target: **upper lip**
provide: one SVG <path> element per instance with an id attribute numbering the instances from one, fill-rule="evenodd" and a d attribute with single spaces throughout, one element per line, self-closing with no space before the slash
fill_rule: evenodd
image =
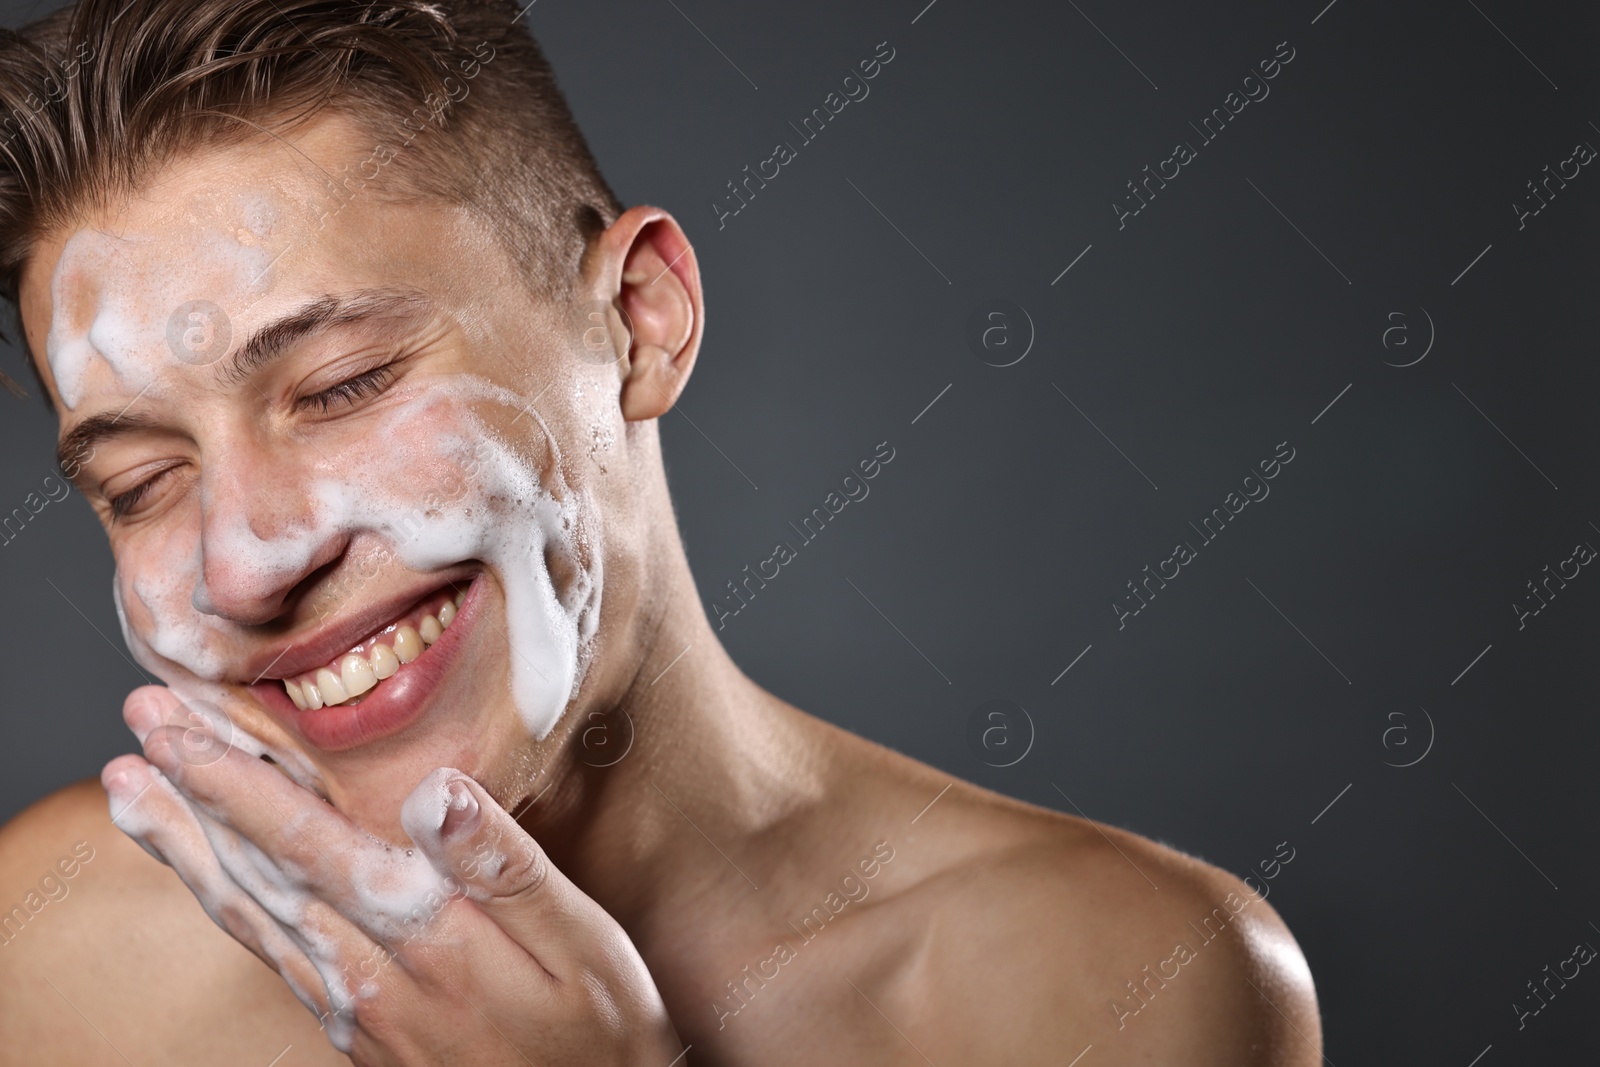
<path id="1" fill-rule="evenodd" d="M 424 582 L 411 582 L 403 589 L 368 602 L 293 639 L 267 644 L 249 656 L 243 665 L 243 672 L 251 684 L 269 678 L 275 680 L 303 674 L 325 666 L 426 599 L 453 584 L 464 584 L 472 570 L 462 567 L 459 573 L 429 575 Z"/>

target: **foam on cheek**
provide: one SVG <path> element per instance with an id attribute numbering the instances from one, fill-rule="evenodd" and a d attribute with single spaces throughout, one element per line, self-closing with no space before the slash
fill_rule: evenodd
<path id="1" fill-rule="evenodd" d="M 227 669 L 229 640 L 221 619 L 196 612 L 195 607 L 201 572 L 201 551 L 198 536 L 187 530 L 177 530 L 156 548 L 146 547 L 130 580 L 131 589 L 151 622 L 141 642 L 162 657 L 181 666 L 200 679 L 220 681 Z M 135 635 L 130 634 L 124 618 L 124 634 L 134 648 Z"/>
<path id="2" fill-rule="evenodd" d="M 273 547 L 256 566 L 286 574 L 301 574 L 319 545 L 339 531 L 373 531 L 383 536 L 401 562 L 414 571 L 429 571 L 470 559 L 481 559 L 500 575 L 505 593 L 513 699 L 525 727 L 537 739 L 546 738 L 580 685 L 587 651 L 598 627 L 602 566 L 599 548 L 582 540 L 595 526 L 586 497 L 566 486 L 558 446 L 536 413 L 531 420 L 544 431 L 551 452 L 547 488 L 538 467 L 482 423 L 464 401 L 488 400 L 523 409 L 525 398 L 465 374 L 434 386 L 398 410 L 370 436 L 392 448 L 386 474 L 362 479 L 317 479 L 309 487 L 320 521 L 314 527 Z M 418 471 L 449 471 L 448 492 L 436 493 L 433 507 L 418 487 Z M 559 559 L 573 583 L 564 600 L 555 589 L 546 557 Z M 374 465 L 363 462 L 349 467 L 371 474 Z"/>
<path id="3" fill-rule="evenodd" d="M 562 502 L 542 485 L 538 473 L 470 414 L 461 414 L 458 434 L 437 438 L 431 446 L 435 456 L 465 474 L 459 498 L 437 509 L 419 508 L 413 487 L 319 480 L 311 489 L 329 510 L 343 513 L 354 525 L 383 532 L 394 546 L 397 557 L 411 570 L 430 571 L 467 559 L 482 559 L 500 575 L 505 592 L 513 699 L 528 732 L 540 740 L 550 733 L 580 683 L 580 645 L 593 636 L 597 624 L 601 565 L 597 551 L 584 561 L 579 550 L 579 498 L 569 492 Z M 547 554 L 563 558 L 576 582 L 564 605 L 556 592 L 546 560 Z M 418 458 L 399 449 L 398 469 L 415 468 Z"/>
<path id="4" fill-rule="evenodd" d="M 235 505 L 208 516 L 203 544 L 198 532 L 176 531 L 151 559 L 145 559 L 130 585 L 151 618 L 146 647 L 202 680 L 219 681 L 229 668 L 230 634 L 226 621 L 204 612 L 217 610 L 204 581 L 204 557 L 213 556 L 229 569 L 231 586 L 267 591 L 304 576 L 319 549 L 337 536 L 367 532 L 379 534 L 408 569 L 425 572 L 470 559 L 484 560 L 500 577 L 505 594 L 513 700 L 523 724 L 536 739 L 547 737 L 580 686 L 598 624 L 603 561 L 592 532 L 598 528 L 588 497 L 566 485 L 557 441 L 523 397 L 473 376 L 459 375 L 431 385 L 394 411 L 350 449 L 361 455 L 333 456 L 335 467 L 350 476 L 316 478 L 303 488 L 304 513 L 270 537 L 259 536 L 251 524 L 251 507 Z M 483 401 L 524 409 L 546 438 L 550 460 L 545 471 L 485 425 L 468 406 Z M 559 560 L 572 585 L 559 595 L 550 574 L 549 559 Z M 383 441 L 389 462 L 374 466 L 369 452 L 373 441 Z M 233 501 L 250 501 L 250 489 L 230 490 Z M 141 644 L 124 619 L 124 632 L 132 648 Z"/>
<path id="5" fill-rule="evenodd" d="M 437 566 L 468 556 L 488 561 L 501 574 L 505 587 L 514 701 L 527 728 L 539 740 L 547 736 L 580 686 L 598 628 L 604 557 L 595 537 L 600 524 L 588 497 L 565 482 L 559 445 L 546 424 L 525 398 L 476 376 L 458 375 L 436 389 L 460 411 L 453 420 L 459 431 L 438 441 L 438 452 L 472 473 L 459 507 L 428 526 L 412 548 L 414 559 L 401 555 L 411 567 Z M 465 408 L 473 400 L 520 408 L 540 429 L 549 448 L 548 488 L 541 479 L 539 470 Z M 572 582 L 563 599 L 554 587 L 546 557 L 558 558 Z"/>

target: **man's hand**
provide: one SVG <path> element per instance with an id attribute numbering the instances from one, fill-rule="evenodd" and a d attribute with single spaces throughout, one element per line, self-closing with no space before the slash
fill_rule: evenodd
<path id="1" fill-rule="evenodd" d="M 536 842 L 474 781 L 445 767 L 422 781 L 403 806 L 402 823 L 416 844 L 415 852 L 382 843 L 265 762 L 215 739 L 202 719 L 174 726 L 181 702 L 164 687 L 144 687 L 129 694 L 123 716 L 144 745 L 144 758 L 130 754 L 109 762 L 102 774 L 115 822 L 155 857 L 174 868 L 217 924 L 271 966 L 319 1018 L 335 1045 L 360 1064 L 669 1065 L 683 1049 L 647 968 L 621 926 L 554 866 Z"/>

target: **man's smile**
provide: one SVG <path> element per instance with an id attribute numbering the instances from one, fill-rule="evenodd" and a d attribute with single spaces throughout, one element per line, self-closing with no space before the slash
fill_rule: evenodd
<path id="1" fill-rule="evenodd" d="M 415 661 L 426 648 L 436 643 L 455 618 L 457 609 L 465 596 L 465 592 L 445 592 L 429 597 L 426 602 L 350 649 L 342 656 L 323 667 L 281 680 L 291 701 L 302 711 L 358 702 L 362 695 L 374 689 L 378 683 L 395 675 L 401 666 Z"/>
<path id="2" fill-rule="evenodd" d="M 419 718 L 427 701 L 453 663 L 477 616 L 483 583 L 479 574 L 438 587 L 396 612 L 393 599 L 320 629 L 315 635 L 272 652 L 277 658 L 249 688 L 256 698 L 313 747 L 326 751 L 347 749 L 397 733 Z M 372 617 L 382 611 L 387 620 L 373 626 Z M 366 633 L 352 642 L 351 633 Z"/>

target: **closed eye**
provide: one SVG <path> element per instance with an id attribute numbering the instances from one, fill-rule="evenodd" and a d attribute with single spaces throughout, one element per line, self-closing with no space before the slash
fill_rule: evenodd
<path id="1" fill-rule="evenodd" d="M 161 466 L 142 481 L 135 485 L 113 496 L 106 497 L 106 502 L 113 522 L 119 522 L 145 509 L 142 505 L 148 502 L 152 492 L 158 489 L 165 480 L 183 465 L 177 462 L 170 462 Z"/>
<path id="2" fill-rule="evenodd" d="M 294 403 L 297 409 L 314 409 L 320 413 L 326 413 L 338 406 L 351 406 L 363 399 L 380 394 L 387 387 L 394 375 L 393 364 L 386 364 L 350 378 L 317 393 L 299 399 Z"/>
<path id="3" fill-rule="evenodd" d="M 108 503 L 113 519 L 119 520 L 125 517 L 149 491 L 159 479 L 161 475 L 159 474 L 144 481 L 130 489 L 111 498 Z"/>

